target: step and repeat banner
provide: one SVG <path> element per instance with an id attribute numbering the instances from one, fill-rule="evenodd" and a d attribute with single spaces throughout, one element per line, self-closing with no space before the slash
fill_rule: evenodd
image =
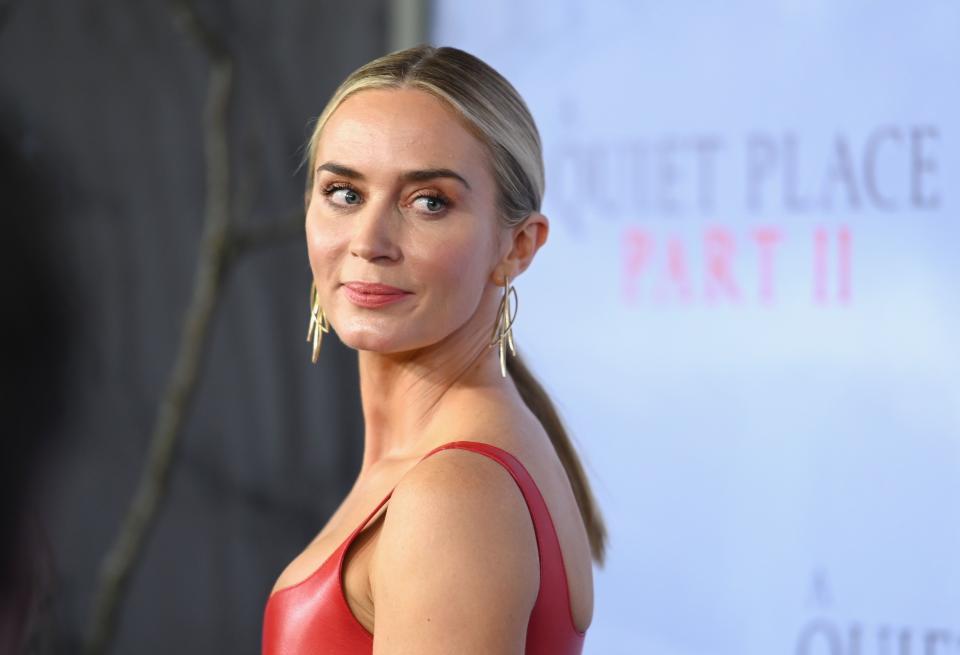
<path id="1" fill-rule="evenodd" d="M 585 650 L 591 654 L 726 655 L 960 655 L 960 86 L 960 2 L 769 1 L 671 2 L 492 0 L 481 3 L 435 1 L 430 42 L 472 51 L 503 73 L 527 100 L 543 136 L 547 182 L 544 212 L 552 222 L 548 242 L 518 280 L 517 344 L 556 401 L 583 456 L 610 529 L 608 564 L 595 570 L 596 607 Z"/>

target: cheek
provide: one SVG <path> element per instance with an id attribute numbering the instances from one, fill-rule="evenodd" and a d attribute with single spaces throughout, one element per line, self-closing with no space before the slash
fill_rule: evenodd
<path id="1" fill-rule="evenodd" d="M 314 277 L 319 283 L 335 273 L 332 266 L 343 246 L 345 235 L 338 234 L 334 226 L 329 223 L 315 208 L 315 200 L 307 212 L 305 222 L 305 233 L 309 260 Z"/>
<path id="2" fill-rule="evenodd" d="M 479 234 L 469 234 L 451 238 L 451 235 L 439 242 L 433 244 L 417 253 L 417 258 L 420 278 L 425 287 L 433 289 L 444 297 L 444 303 L 457 312 L 474 308 L 489 276 L 489 244 L 485 243 Z"/>

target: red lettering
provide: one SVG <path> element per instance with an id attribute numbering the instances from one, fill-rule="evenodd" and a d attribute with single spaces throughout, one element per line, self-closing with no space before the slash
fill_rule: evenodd
<path id="1" fill-rule="evenodd" d="M 759 269 L 758 273 L 759 283 L 759 297 L 762 302 L 768 304 L 773 300 L 774 292 L 774 248 L 780 241 L 783 233 L 776 227 L 762 227 L 754 230 L 753 236 L 759 250 Z"/>
<path id="2" fill-rule="evenodd" d="M 647 265 L 652 247 L 651 239 L 644 230 L 634 228 L 626 230 L 623 237 L 624 253 L 624 262 L 622 291 L 625 299 L 630 302 L 636 299 L 637 291 L 637 281 Z"/>
<path id="3" fill-rule="evenodd" d="M 731 268 L 734 252 L 734 243 L 733 238 L 729 231 L 724 228 L 711 228 L 706 232 L 704 240 L 706 269 L 705 274 L 705 293 L 707 300 L 713 301 L 722 293 L 735 301 L 739 300 L 739 291 L 733 277 Z"/>

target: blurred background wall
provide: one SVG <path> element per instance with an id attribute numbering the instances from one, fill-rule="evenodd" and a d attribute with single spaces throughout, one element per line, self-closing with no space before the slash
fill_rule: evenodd
<path id="1" fill-rule="evenodd" d="M 953 2 L 766 0 L 643 2 L 556 0 L 493 0 L 482 4 L 440 0 L 434 6 L 432 39 L 477 53 L 512 81 L 530 105 L 544 139 L 547 176 L 544 213 L 552 219 L 550 237 L 534 265 L 518 279 L 517 343 L 557 400 L 586 459 L 611 528 L 609 564 L 596 576 L 596 614 L 585 645 L 591 654 L 930 655 L 960 652 L 960 274 L 957 190 L 960 186 L 960 4 Z"/>

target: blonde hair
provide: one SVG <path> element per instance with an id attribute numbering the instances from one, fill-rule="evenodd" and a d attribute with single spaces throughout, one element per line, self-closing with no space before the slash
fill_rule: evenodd
<path id="1" fill-rule="evenodd" d="M 493 68 L 478 58 L 460 49 L 422 44 L 377 58 L 354 71 L 338 87 L 317 120 L 305 153 L 307 167 L 306 198 L 308 202 L 313 187 L 316 151 L 321 133 L 328 119 L 347 97 L 365 89 L 388 89 L 411 88 L 423 90 L 448 103 L 464 120 L 465 126 L 486 146 L 498 192 L 497 203 L 503 228 L 512 228 L 522 223 L 532 212 L 540 210 L 545 188 L 545 179 L 540 136 L 530 111 L 514 87 Z M 518 355 L 508 358 L 508 370 L 525 403 L 544 426 L 567 473 L 587 530 L 594 560 L 604 566 L 607 530 L 579 457 L 550 398 Z"/>

